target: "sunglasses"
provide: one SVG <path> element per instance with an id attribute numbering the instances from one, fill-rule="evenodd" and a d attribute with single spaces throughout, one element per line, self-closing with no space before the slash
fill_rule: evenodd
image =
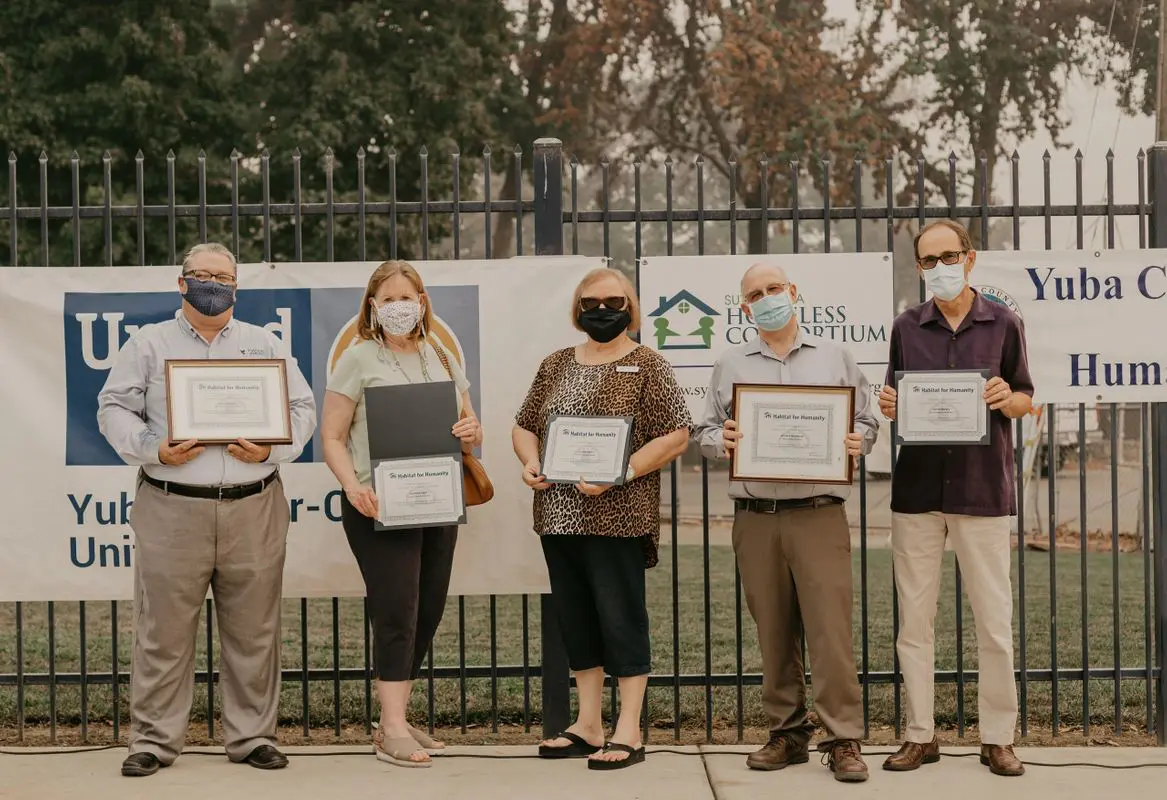
<path id="1" fill-rule="evenodd" d="M 608 309 L 616 311 L 620 311 L 624 310 L 628 302 L 626 297 L 611 297 L 603 298 L 585 297 L 580 299 L 580 308 L 584 311 L 591 311 L 597 309 L 602 306 Z"/>

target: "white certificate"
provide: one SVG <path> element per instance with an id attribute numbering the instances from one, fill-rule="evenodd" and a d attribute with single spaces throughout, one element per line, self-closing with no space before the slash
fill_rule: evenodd
<path id="1" fill-rule="evenodd" d="M 257 444 L 287 444 L 292 442 L 290 410 L 285 360 L 281 359 L 219 359 L 213 360 L 166 360 L 165 375 L 168 412 L 169 442 L 174 443 L 195 439 L 202 444 L 228 444 L 242 438 Z"/>
<path id="2" fill-rule="evenodd" d="M 379 504 L 378 521 L 383 528 L 421 527 L 459 524 L 464 521 L 463 486 L 462 468 L 458 460 L 452 456 L 385 460 L 378 463 L 373 470 L 374 488 Z"/>
<path id="3" fill-rule="evenodd" d="M 984 445 L 990 442 L 989 414 L 990 410 L 984 399 L 984 393 L 989 373 L 983 370 L 947 370 L 943 371 L 897 371 L 896 444 L 965 445 Z"/>
<path id="4" fill-rule="evenodd" d="M 845 436 L 852 430 L 855 387 L 754 384 L 734 384 L 734 418 L 742 435 L 733 453 L 731 464 L 731 480 L 799 482 L 847 484 L 852 480 L 853 461 L 846 452 Z"/>
<path id="5" fill-rule="evenodd" d="M 583 481 L 594 484 L 622 484 L 626 474 L 631 442 L 632 417 L 582 416 L 555 415 L 550 420 L 545 438 L 542 472 L 548 483 L 577 483 Z"/>

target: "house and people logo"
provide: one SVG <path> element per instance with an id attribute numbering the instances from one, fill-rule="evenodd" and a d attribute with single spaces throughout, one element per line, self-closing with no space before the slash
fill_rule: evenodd
<path id="1" fill-rule="evenodd" d="M 662 295 L 655 310 L 647 315 L 653 320 L 652 329 L 647 332 L 655 338 L 658 350 L 712 350 L 717 318 L 723 315 L 709 304 L 687 289 L 682 289 L 670 297 Z"/>

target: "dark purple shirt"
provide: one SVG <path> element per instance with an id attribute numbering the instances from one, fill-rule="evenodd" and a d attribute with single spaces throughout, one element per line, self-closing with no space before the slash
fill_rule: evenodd
<path id="1" fill-rule="evenodd" d="M 893 474 L 891 511 L 902 513 L 940 512 L 974 516 L 1011 516 L 1016 514 L 1012 421 L 999 411 L 990 412 L 990 443 L 986 445 L 923 446 L 901 445 Z M 895 371 L 959 369 L 984 369 L 1006 381 L 1012 390 L 1032 396 L 1034 389 L 1028 367 L 1023 324 L 1018 316 L 1005 306 L 978 293 L 971 308 L 955 333 L 932 300 L 902 312 L 895 320 L 892 330 L 886 384 L 895 387 Z"/>

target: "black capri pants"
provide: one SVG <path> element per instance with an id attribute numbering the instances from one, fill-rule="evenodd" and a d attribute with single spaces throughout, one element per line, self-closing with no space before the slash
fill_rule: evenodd
<path id="1" fill-rule="evenodd" d="M 341 499 L 342 525 L 363 577 L 373 632 L 373 664 L 376 677 L 381 681 L 398 682 L 417 679 L 445 610 L 457 537 L 457 526 L 383 531 L 374 530 L 374 520 L 360 513 L 343 494 Z"/>
<path id="2" fill-rule="evenodd" d="M 645 560 L 643 538 L 587 535 L 541 535 L 541 542 L 548 570 L 553 604 L 571 670 L 581 671 L 603 667 L 608 675 L 618 678 L 645 675 L 651 672 L 651 655 L 645 591 Z"/>

